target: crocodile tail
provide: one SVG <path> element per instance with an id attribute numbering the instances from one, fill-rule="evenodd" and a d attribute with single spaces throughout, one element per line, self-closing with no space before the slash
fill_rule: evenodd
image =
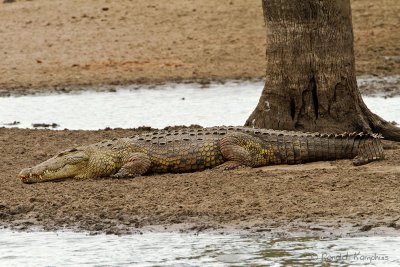
<path id="1" fill-rule="evenodd" d="M 282 131 L 266 129 L 238 128 L 234 128 L 236 130 L 254 135 L 266 141 L 274 150 L 275 155 L 273 164 L 296 164 L 310 162 L 331 160 L 344 159 L 353 159 L 353 164 L 359 166 L 374 161 L 384 159 L 384 153 L 381 141 L 382 136 L 378 134 L 360 133 L 355 132 L 351 133 L 334 134 L 314 133 L 307 133 L 291 131 Z"/>
<path id="2" fill-rule="evenodd" d="M 296 164 L 308 162 L 332 160 L 343 159 L 353 159 L 354 165 L 362 165 L 377 160 L 385 159 L 380 135 L 363 133 L 322 134 L 316 133 L 280 132 L 277 136 L 277 153 L 280 157 L 280 162 L 276 163 Z"/>
<path id="3" fill-rule="evenodd" d="M 360 133 L 355 136 L 355 138 L 358 142 L 354 141 L 356 145 L 357 143 L 357 147 L 354 147 L 355 153 L 356 154 L 353 160 L 353 165 L 358 166 L 363 165 L 371 162 L 384 159 L 384 153 L 382 144 L 381 140 L 383 136 L 376 134 L 370 134 Z"/>

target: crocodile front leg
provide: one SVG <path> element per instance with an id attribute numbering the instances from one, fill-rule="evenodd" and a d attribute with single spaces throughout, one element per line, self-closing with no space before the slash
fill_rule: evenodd
<path id="1" fill-rule="evenodd" d="M 129 158 L 128 160 L 121 168 L 116 174 L 110 176 L 113 178 L 131 178 L 145 174 L 150 168 L 151 164 L 151 161 L 147 154 L 143 153 L 133 153 Z"/>

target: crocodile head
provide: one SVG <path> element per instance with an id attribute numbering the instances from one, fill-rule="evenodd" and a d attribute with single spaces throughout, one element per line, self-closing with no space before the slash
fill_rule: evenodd
<path id="1" fill-rule="evenodd" d="M 64 179 L 66 178 L 83 177 L 87 176 L 88 171 L 89 167 L 89 155 L 83 150 L 78 149 L 74 148 L 69 150 L 64 151 L 53 157 L 33 167 L 24 169 L 18 174 L 18 178 L 19 178 L 25 183 L 33 183 Z"/>

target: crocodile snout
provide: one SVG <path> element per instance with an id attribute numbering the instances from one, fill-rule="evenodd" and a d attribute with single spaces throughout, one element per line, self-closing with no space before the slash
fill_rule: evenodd
<path id="1" fill-rule="evenodd" d="M 24 170 L 23 168 L 17 176 L 17 178 L 21 179 L 23 183 L 29 183 L 29 179 L 32 175 L 32 168 L 25 168 Z"/>
<path id="2" fill-rule="evenodd" d="M 23 179 L 25 177 L 29 176 L 29 175 L 31 172 L 31 168 L 24 168 L 24 170 L 23 168 L 17 176 L 18 178 Z"/>

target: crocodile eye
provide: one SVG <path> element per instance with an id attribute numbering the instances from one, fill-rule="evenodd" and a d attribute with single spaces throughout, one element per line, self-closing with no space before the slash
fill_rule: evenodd
<path id="1" fill-rule="evenodd" d="M 88 160 L 88 156 L 87 155 L 83 153 L 79 153 L 79 154 L 69 156 L 67 160 L 67 164 L 76 164 L 81 162 L 86 161 Z"/>
<path id="2" fill-rule="evenodd" d="M 73 157 L 68 159 L 68 164 L 76 164 L 83 161 L 87 160 L 87 158 L 80 156 L 76 157 Z"/>

